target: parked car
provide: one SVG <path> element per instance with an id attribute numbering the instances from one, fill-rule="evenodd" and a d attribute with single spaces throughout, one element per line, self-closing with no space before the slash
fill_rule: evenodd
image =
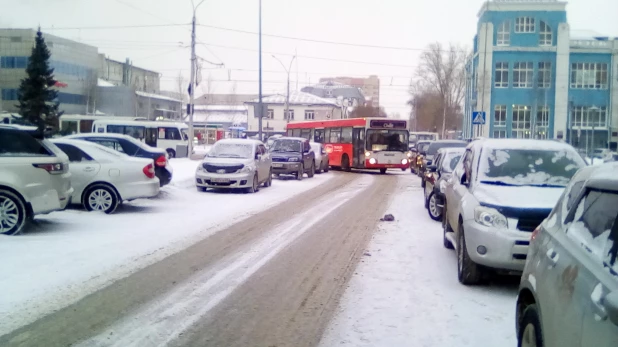
<path id="1" fill-rule="evenodd" d="M 87 211 L 99 211 L 108 214 L 112 214 L 122 202 L 142 198 L 149 198 L 157 196 L 159 192 L 160 183 L 154 172 L 154 165 L 151 159 L 132 157 L 98 144 L 85 141 L 60 138 L 51 141 L 67 155 L 70 162 L 71 182 L 75 190 L 71 202 L 75 204 L 81 204 Z"/>
<path id="2" fill-rule="evenodd" d="M 260 140 L 246 139 L 222 139 L 215 143 L 196 170 L 196 183 L 198 190 L 205 191 L 209 188 L 243 189 L 250 193 L 259 192 L 259 186 L 269 187 L 272 183 L 272 163 L 271 158 L 264 144 Z"/>
<path id="3" fill-rule="evenodd" d="M 64 209 L 69 203 L 73 190 L 69 168 L 69 159 L 63 152 L 47 140 L 29 131 L 17 128 L 11 125 L 0 125 L 0 234 L 9 235 L 19 234 L 23 229 L 27 221 L 38 215 Z"/>
<path id="4" fill-rule="evenodd" d="M 329 171 L 329 155 L 326 151 L 323 144 L 319 143 L 311 143 L 311 147 L 315 155 L 316 169 L 316 173 L 327 172 Z"/>
<path id="5" fill-rule="evenodd" d="M 304 138 L 288 137 L 282 137 L 275 140 L 270 149 L 272 155 L 273 167 L 273 173 L 276 175 L 294 175 L 298 180 L 302 180 L 304 173 L 307 173 L 308 177 L 312 178 L 316 171 L 315 153 L 311 150 L 310 141 Z"/>
<path id="6" fill-rule="evenodd" d="M 607 154 L 604 159 L 604 162 L 614 162 L 618 161 L 618 153 L 612 152 L 611 152 Z"/>
<path id="7" fill-rule="evenodd" d="M 465 141 L 453 140 L 439 140 L 432 142 L 428 145 L 422 158 L 421 164 L 418 168 L 418 175 L 422 178 L 424 174 L 426 167 L 433 164 L 434 157 L 436 156 L 438 150 L 442 148 L 464 148 L 469 144 Z M 422 181 L 422 187 L 424 188 L 425 181 Z"/>
<path id="8" fill-rule="evenodd" d="M 423 162 L 423 158 L 429 145 L 432 141 L 420 141 L 416 143 L 416 148 L 411 148 L 412 152 L 410 159 L 410 167 L 411 173 L 418 174 Z"/>
<path id="9" fill-rule="evenodd" d="M 438 221 L 442 219 L 442 212 L 444 204 L 444 193 L 446 186 L 446 182 L 451 178 L 452 173 L 459 161 L 465 151 L 465 148 L 443 148 L 438 150 L 436 157 L 432 164 L 428 166 L 423 180 L 425 180 L 424 193 L 425 206 L 428 211 L 429 215 L 433 220 Z"/>
<path id="10" fill-rule="evenodd" d="M 83 133 L 81 134 L 71 135 L 62 137 L 68 139 L 77 139 L 84 140 L 99 144 L 110 148 L 133 157 L 144 158 L 148 158 L 152 159 L 155 165 L 155 173 L 160 182 L 161 187 L 169 184 L 172 178 L 173 170 L 167 158 L 167 152 L 163 149 L 152 147 L 145 144 L 130 136 L 121 134 L 109 133 Z"/>
<path id="11" fill-rule="evenodd" d="M 528 255 L 522 276 L 516 306 L 516 327 L 519 346 L 586 346 L 613 347 L 618 345 L 618 175 L 618 163 L 608 163 L 598 166 L 581 169 L 573 178 L 550 215 L 531 235 Z"/>
<path id="12" fill-rule="evenodd" d="M 546 218 L 576 171 L 587 165 L 571 145 L 547 140 L 526 140 L 486 139 L 476 140 L 469 144 L 446 187 L 445 194 L 446 199 L 443 223 L 444 230 L 443 241 L 445 247 L 456 249 L 458 256 L 458 279 L 463 284 L 474 284 L 479 282 L 490 269 L 520 274 L 524 267 L 531 232 Z"/>

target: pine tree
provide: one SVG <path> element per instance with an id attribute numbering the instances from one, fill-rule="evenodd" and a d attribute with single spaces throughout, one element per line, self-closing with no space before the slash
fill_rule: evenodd
<path id="1" fill-rule="evenodd" d="M 41 31 L 39 27 L 36 35 L 35 42 L 26 70 L 27 77 L 22 79 L 18 93 L 19 106 L 17 105 L 20 114 L 24 119 L 37 126 L 40 131 L 44 131 L 47 126 L 57 127 L 57 119 L 62 113 L 58 111 L 59 105 L 57 98 L 59 93 L 51 88 L 57 83 L 53 76 L 54 69 L 50 68 L 49 61 L 51 54 L 46 44 Z"/>

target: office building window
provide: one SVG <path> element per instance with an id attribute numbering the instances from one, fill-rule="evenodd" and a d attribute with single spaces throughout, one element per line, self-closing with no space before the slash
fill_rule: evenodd
<path id="1" fill-rule="evenodd" d="M 268 109 L 267 112 L 267 118 L 270 119 L 274 119 L 274 110 L 272 109 Z"/>
<path id="2" fill-rule="evenodd" d="M 289 112 L 285 112 L 284 110 L 284 119 L 287 120 L 294 120 L 294 111 L 295 110 L 291 109 L 287 111 Z"/>
<path id="3" fill-rule="evenodd" d="M 532 88 L 533 82 L 534 64 L 531 62 L 520 62 L 514 63 L 513 72 L 513 88 Z"/>
<path id="4" fill-rule="evenodd" d="M 539 88 L 550 88 L 551 86 L 552 74 L 552 66 L 551 62 L 539 62 L 538 65 L 538 84 L 537 84 Z"/>
<path id="5" fill-rule="evenodd" d="M 535 19 L 531 17 L 518 17 L 520 18 L 516 18 L 515 25 L 515 33 L 533 33 L 536 31 L 535 24 Z"/>
<path id="6" fill-rule="evenodd" d="M 497 40 L 496 44 L 499 46 L 509 46 L 510 44 L 511 23 L 510 20 L 504 20 L 506 21 L 502 22 L 498 29 L 497 36 Z"/>
<path id="7" fill-rule="evenodd" d="M 314 120 L 315 118 L 315 112 L 312 110 L 305 110 L 304 119 L 307 120 Z"/>
<path id="8" fill-rule="evenodd" d="M 68 104 L 85 105 L 86 103 L 86 96 L 77 94 L 63 93 L 59 92 L 61 93 L 58 93 L 58 99 L 59 103 L 64 104 Z"/>
<path id="9" fill-rule="evenodd" d="M 548 106 L 540 106 L 537 110 L 537 115 L 535 124 L 536 138 L 539 139 L 547 139 L 548 134 L 549 118 L 550 110 Z"/>
<path id="10" fill-rule="evenodd" d="M 571 79 L 570 84 L 571 88 L 580 89 L 608 89 L 608 63 L 573 63 L 571 66 Z"/>
<path id="11" fill-rule="evenodd" d="M 18 100 L 18 90 L 16 89 L 2 89 L 1 92 L 2 100 Z"/>
<path id="12" fill-rule="evenodd" d="M 0 68 L 9 69 L 25 69 L 27 66 L 29 58 L 27 57 L 2 56 L 4 57 L 0 57 Z"/>
<path id="13" fill-rule="evenodd" d="M 509 64 L 506 62 L 498 62 L 495 66 L 495 77 L 494 86 L 497 88 L 507 88 L 509 85 Z"/>
<path id="14" fill-rule="evenodd" d="M 493 133 L 493 138 L 507 138 L 506 134 L 506 130 L 494 130 Z"/>
<path id="15" fill-rule="evenodd" d="M 581 106 L 577 106 L 572 109 L 572 126 L 577 127 L 588 127 L 603 128 L 607 127 L 607 107 Z"/>
<path id="16" fill-rule="evenodd" d="M 513 105 L 512 118 L 512 138 L 530 138 L 531 118 L 531 110 L 529 106 L 521 105 Z"/>
<path id="17" fill-rule="evenodd" d="M 497 127 L 506 126 L 506 105 L 497 105 L 495 106 L 494 115 L 494 126 Z"/>
<path id="18" fill-rule="evenodd" d="M 540 21 L 539 40 L 539 45 L 542 46 L 552 46 L 553 41 L 551 27 L 544 22 L 545 21 Z"/>

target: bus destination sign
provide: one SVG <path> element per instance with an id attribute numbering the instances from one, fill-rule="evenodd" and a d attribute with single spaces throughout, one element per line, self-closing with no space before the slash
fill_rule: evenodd
<path id="1" fill-rule="evenodd" d="M 389 120 L 384 119 L 380 120 L 371 120 L 370 123 L 370 127 L 375 128 L 385 128 L 402 129 L 406 129 L 407 127 L 406 121 L 396 120 Z"/>

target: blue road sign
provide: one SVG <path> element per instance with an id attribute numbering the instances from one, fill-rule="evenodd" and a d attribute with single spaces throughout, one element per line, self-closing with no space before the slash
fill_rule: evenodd
<path id="1" fill-rule="evenodd" d="M 486 113 L 481 111 L 474 111 L 472 114 L 472 124 L 475 125 L 484 125 L 486 122 Z"/>

